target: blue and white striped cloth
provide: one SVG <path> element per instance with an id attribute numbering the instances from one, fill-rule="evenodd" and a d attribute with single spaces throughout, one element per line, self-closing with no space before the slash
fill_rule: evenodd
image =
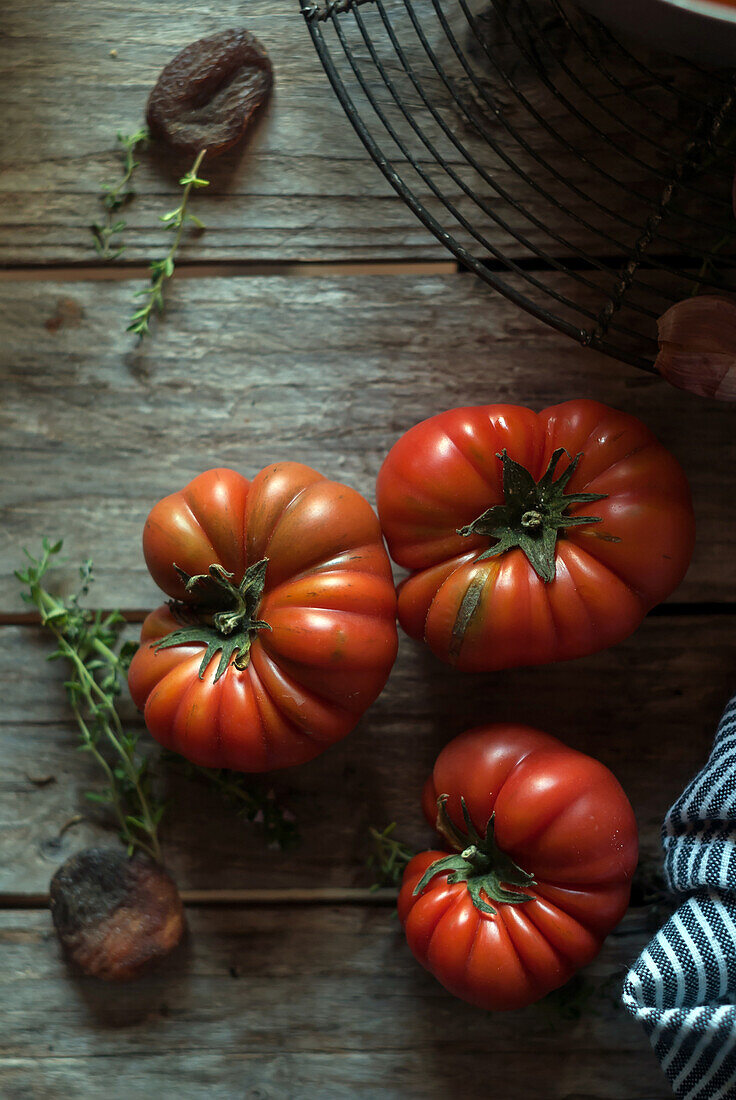
<path id="1" fill-rule="evenodd" d="M 690 894 L 638 958 L 624 980 L 623 1005 L 641 1021 L 676 1095 L 684 1100 L 733 1100 L 736 1096 L 736 696 L 723 713 L 709 761 L 668 812 L 663 826 L 664 868 L 668 885 L 675 894 Z"/>

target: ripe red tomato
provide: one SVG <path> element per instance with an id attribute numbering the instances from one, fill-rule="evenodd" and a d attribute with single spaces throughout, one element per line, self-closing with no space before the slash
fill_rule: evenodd
<path id="1" fill-rule="evenodd" d="M 145 558 L 153 579 L 176 603 L 154 610 L 143 623 L 140 647 L 130 666 L 129 685 L 135 703 L 144 710 L 145 723 L 156 740 L 198 764 L 252 772 L 289 766 L 310 760 L 347 734 L 383 688 L 397 653 L 396 596 L 378 521 L 368 502 L 355 490 L 328 480 L 305 465 L 287 462 L 265 467 L 251 483 L 229 468 L 208 471 L 154 507 L 146 523 L 143 540 Z"/>
<path id="2" fill-rule="evenodd" d="M 379 516 L 392 558 L 413 573 L 399 589 L 399 621 L 409 636 L 426 641 L 436 655 L 463 670 L 488 670 L 545 663 L 582 656 L 622 641 L 637 627 L 646 613 L 678 586 L 688 567 L 694 543 L 694 520 L 688 484 L 676 460 L 638 419 L 591 400 L 575 400 L 537 413 L 519 406 L 495 405 L 454 409 L 433 417 L 409 430 L 393 447 L 378 474 L 377 495 Z"/>
<path id="3" fill-rule="evenodd" d="M 625 914 L 638 853 L 637 830 L 632 808 L 613 774 L 597 760 L 571 749 L 549 735 L 526 727 L 497 724 L 473 729 L 457 737 L 441 751 L 423 794 L 423 810 L 458 855 L 438 850 L 417 854 L 406 867 L 398 903 L 399 916 L 414 956 L 454 995 L 487 1010 L 507 1010 L 530 1004 L 562 984 L 597 955 L 604 939 Z"/>

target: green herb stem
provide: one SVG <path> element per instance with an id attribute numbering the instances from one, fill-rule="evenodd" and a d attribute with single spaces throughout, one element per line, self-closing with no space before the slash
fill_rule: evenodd
<path id="1" fill-rule="evenodd" d="M 101 258 L 108 261 L 116 259 L 125 251 L 125 245 L 119 240 L 116 246 L 113 239 L 118 237 L 126 227 L 126 220 L 112 217 L 115 213 L 132 199 L 135 193 L 130 184 L 135 171 L 139 166 L 139 162 L 135 160 L 135 152 L 138 146 L 150 140 L 148 131 L 145 127 L 130 135 L 118 132 L 117 139 L 123 149 L 123 169 L 121 177 L 116 183 L 104 186 L 101 198 L 106 211 L 105 222 L 96 222 L 91 227 L 96 251 Z"/>
<path id="2" fill-rule="evenodd" d="M 369 830 L 373 845 L 373 851 L 367 861 L 367 867 L 374 872 L 376 880 L 371 888 L 373 890 L 388 886 L 399 886 L 401 882 L 405 868 L 415 854 L 407 845 L 396 839 L 393 835 L 397 822 L 393 822 L 381 831 L 372 826 Z"/>
<path id="3" fill-rule="evenodd" d="M 218 791 L 223 798 L 246 820 L 261 827 L 270 846 L 284 850 L 293 847 L 299 838 L 298 827 L 293 814 L 278 803 L 272 791 L 266 791 L 253 785 L 252 777 L 225 769 L 210 768 L 192 764 L 176 754 L 166 753 L 167 761 L 188 778 L 204 780 Z"/>
<path id="4" fill-rule="evenodd" d="M 128 649 L 124 646 L 118 654 L 113 649 L 124 621 L 119 612 L 95 613 L 79 607 L 79 597 L 87 592 L 92 579 L 91 565 L 88 561 L 80 568 L 81 590 L 65 602 L 53 597 L 40 583 L 63 545 L 43 540 L 41 557 L 35 558 L 26 551 L 30 565 L 15 575 L 28 589 L 22 598 L 38 607 L 43 625 L 55 636 L 58 648 L 49 657 L 68 659 L 73 673 L 65 685 L 81 738 L 80 748 L 91 753 L 104 773 L 108 786 L 103 793 L 89 793 L 91 800 L 110 804 L 115 815 L 122 838 L 129 850 L 139 849 L 161 862 L 158 827 L 165 806 L 156 803 L 149 789 L 147 763 L 137 758 L 138 735 L 124 732 L 116 704 L 127 667 Z M 116 762 L 112 766 L 99 747 L 104 742 L 113 750 Z"/>
<path id="5" fill-rule="evenodd" d="M 81 585 L 77 593 L 63 600 L 54 596 L 44 587 L 43 579 L 63 547 L 44 538 L 38 559 L 25 551 L 29 565 L 15 574 L 26 588 L 22 599 L 38 608 L 42 624 L 53 634 L 58 647 L 48 658 L 65 658 L 71 665 L 71 675 L 65 684 L 70 704 L 80 735 L 80 749 L 90 753 L 104 774 L 107 785 L 102 791 L 87 792 L 88 800 L 109 805 L 118 823 L 121 838 L 131 852 L 137 848 L 160 862 L 162 853 L 157 831 L 166 806 L 151 793 L 148 764 L 138 751 L 139 733 L 125 731 L 116 704 L 136 645 L 131 642 L 118 645 L 124 620 L 119 611 L 94 612 L 79 606 L 79 599 L 86 594 L 93 579 L 91 562 L 85 562 L 80 569 Z M 198 767 L 171 753 L 165 757 L 191 777 L 202 779 L 216 788 L 247 820 L 260 825 L 272 847 L 287 848 L 299 838 L 293 815 L 278 804 L 272 792 L 253 787 L 251 778 L 228 770 Z"/>
<path id="6" fill-rule="evenodd" d="M 190 222 L 200 229 L 204 228 L 203 222 L 189 212 L 188 207 L 192 191 L 209 185 L 209 181 L 199 177 L 198 173 L 207 149 L 202 149 L 198 154 L 191 169 L 179 182 L 183 189 L 181 205 L 159 218 L 167 227 L 175 233 L 170 247 L 163 259 L 153 261 L 149 267 L 151 277 L 149 285 L 137 293 L 135 297 L 142 297 L 146 299 L 143 305 L 132 314 L 127 330 L 132 332 L 142 338 L 149 333 L 150 320 L 154 312 L 160 314 L 164 307 L 163 289 L 165 282 L 173 276 L 175 265 L 174 260 L 179 247 L 185 226 Z"/>

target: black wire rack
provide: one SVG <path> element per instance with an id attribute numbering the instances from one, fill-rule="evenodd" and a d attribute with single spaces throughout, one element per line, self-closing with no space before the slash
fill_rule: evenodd
<path id="1" fill-rule="evenodd" d="M 520 307 L 583 344 L 652 372 L 656 351 L 656 320 L 671 304 L 693 294 L 732 291 L 736 285 L 733 192 L 736 85 L 732 72 L 717 72 L 625 42 L 592 17 L 561 0 L 330 0 L 323 4 L 299 0 L 316 49 L 338 99 L 375 163 L 407 205 L 459 262 Z"/>

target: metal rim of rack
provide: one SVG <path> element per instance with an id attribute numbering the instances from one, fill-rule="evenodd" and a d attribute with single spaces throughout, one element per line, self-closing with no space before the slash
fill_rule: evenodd
<path id="1" fill-rule="evenodd" d="M 484 30 L 470 0 L 300 0 L 301 10 L 321 62 L 339 102 L 375 164 L 408 207 L 461 264 L 522 309 L 580 343 L 654 373 L 657 318 L 668 305 L 697 291 L 728 292 L 736 287 L 736 257 L 731 256 L 731 185 L 730 124 L 736 98 L 735 74 L 709 71 L 683 60 L 665 75 L 591 16 L 582 16 L 565 0 L 492 0 L 484 11 L 504 36 L 502 49 Z M 614 110 L 601 98 L 595 107 L 609 125 L 590 117 L 583 67 L 594 67 L 611 94 L 630 101 L 631 113 Z M 593 152 L 605 146 L 643 181 L 631 188 Z M 556 102 L 563 121 L 576 128 L 577 142 L 548 122 L 539 96 Z M 549 138 L 552 154 L 540 154 L 523 130 L 532 123 Z M 562 31 L 560 49 L 546 36 L 525 36 L 519 16 L 530 26 Z M 548 227 L 544 210 L 574 226 L 571 238 Z M 630 88 L 615 73 L 611 56 L 637 76 Z M 622 197 L 619 206 L 597 195 L 600 184 Z M 646 281 L 646 272 L 657 272 L 667 283 L 667 290 Z M 534 201 L 528 206 L 514 194 L 515 182 Z M 660 133 L 670 125 L 676 138 L 671 149 Z M 522 87 L 514 71 L 520 66 L 533 85 Z M 565 165 L 578 160 L 574 181 L 566 176 Z M 468 182 L 469 176 L 487 186 L 485 197 Z M 489 154 L 470 151 L 467 133 Z M 572 195 L 569 207 L 559 197 L 559 186 Z M 577 290 L 557 290 L 560 278 Z M 591 144 L 579 148 L 580 131 Z M 507 107 L 516 108 L 521 125 Z"/>

